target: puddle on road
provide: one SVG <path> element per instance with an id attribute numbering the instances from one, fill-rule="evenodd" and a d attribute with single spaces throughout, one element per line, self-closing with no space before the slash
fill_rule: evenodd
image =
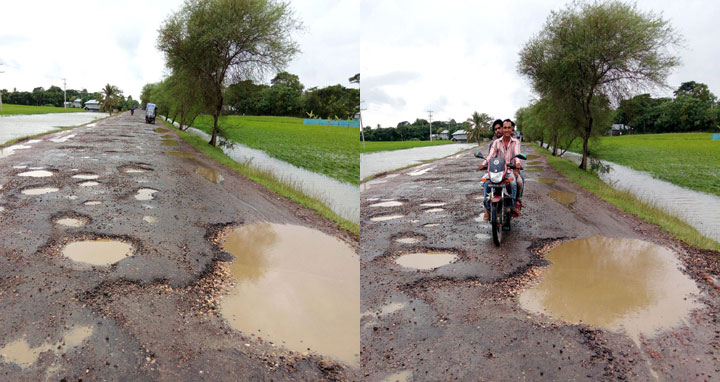
<path id="1" fill-rule="evenodd" d="M 82 187 L 89 187 L 98 185 L 99 183 L 95 181 L 85 181 L 78 184 Z"/>
<path id="2" fill-rule="evenodd" d="M 72 176 L 72 178 L 79 179 L 84 179 L 88 180 L 95 179 L 99 178 L 99 175 L 88 173 L 83 173 L 81 174 L 77 174 Z"/>
<path id="3" fill-rule="evenodd" d="M 412 370 L 405 370 L 403 371 L 397 372 L 387 376 L 380 381 L 382 382 L 406 382 L 411 381 L 412 374 Z"/>
<path id="4" fill-rule="evenodd" d="M 565 206 L 568 206 L 576 201 L 575 193 L 557 191 L 553 191 L 549 193 L 549 196 Z"/>
<path id="5" fill-rule="evenodd" d="M 238 285 L 222 300 L 220 311 L 233 328 L 247 334 L 256 333 L 265 340 L 302 353 L 309 349 L 352 365 L 359 364 L 360 327 L 359 322 L 359 260 L 353 250 L 340 240 L 313 229 L 299 226 L 260 223 L 237 228 L 229 233 L 223 243 L 225 250 L 236 256 L 230 269 Z"/>
<path id="6" fill-rule="evenodd" d="M 143 219 L 146 222 L 152 224 L 156 223 L 160 220 L 158 218 L 151 216 L 144 216 Z"/>
<path id="7" fill-rule="evenodd" d="M 27 177 L 48 177 L 53 176 L 53 172 L 44 170 L 38 170 L 34 171 L 29 171 L 21 173 L 20 173 L 16 176 Z"/>
<path id="8" fill-rule="evenodd" d="M 403 204 L 403 202 L 397 201 L 387 201 L 385 202 L 381 202 L 369 205 L 369 207 L 391 207 L 402 206 Z"/>
<path id="9" fill-rule="evenodd" d="M 442 208 L 430 208 L 422 211 L 426 213 L 430 213 L 441 212 L 445 210 Z"/>
<path id="10" fill-rule="evenodd" d="M 533 160 L 538 158 L 541 156 L 534 154 L 528 154 L 527 156 L 526 154 L 527 160 Z"/>
<path id="11" fill-rule="evenodd" d="M 82 344 L 85 340 L 91 336 L 94 330 L 92 327 L 85 326 L 81 326 L 66 332 L 61 340 L 54 344 L 46 342 L 36 347 L 31 347 L 27 340 L 21 339 L 9 343 L 0 349 L 0 354 L 4 361 L 14 363 L 24 369 L 33 365 L 39 358 L 40 354 L 51 350 L 57 357 L 69 350 L 69 348 L 74 348 Z"/>
<path id="12" fill-rule="evenodd" d="M 448 203 L 442 202 L 428 202 L 420 204 L 421 207 L 438 207 L 446 205 Z"/>
<path id="13" fill-rule="evenodd" d="M 123 171 L 126 173 L 145 173 L 151 171 L 147 169 L 137 168 L 128 168 Z"/>
<path id="14" fill-rule="evenodd" d="M 14 164 L 13 169 L 24 169 L 28 167 L 25 165 L 15 165 Z"/>
<path id="15" fill-rule="evenodd" d="M 175 135 L 171 134 L 166 134 L 168 135 L 164 135 L 159 138 L 163 139 L 174 139 L 176 138 Z"/>
<path id="16" fill-rule="evenodd" d="M 449 252 L 427 252 L 423 253 L 412 253 L 403 255 L 397 258 L 395 262 L 403 267 L 422 270 L 430 270 L 453 262 L 457 257 L 457 255 Z"/>
<path id="17" fill-rule="evenodd" d="M 422 237 L 414 236 L 403 236 L 405 237 L 400 237 L 393 239 L 397 242 L 405 244 L 414 244 L 420 242 L 424 240 Z"/>
<path id="18" fill-rule="evenodd" d="M 163 139 L 162 141 L 161 139 L 161 144 L 165 146 L 179 146 L 179 145 L 178 141 L 170 139 Z"/>
<path id="19" fill-rule="evenodd" d="M 556 179 L 554 178 L 538 178 L 537 181 L 541 183 L 547 184 L 551 184 L 555 183 Z"/>
<path id="20" fill-rule="evenodd" d="M 89 206 L 94 206 L 102 204 L 102 202 L 100 201 L 91 200 L 83 203 L 84 205 Z"/>
<path id="21" fill-rule="evenodd" d="M 63 218 L 55 220 L 56 225 L 57 224 L 62 225 L 70 227 L 80 227 L 86 224 L 86 223 L 87 222 L 82 219 L 66 217 L 67 218 Z"/>
<path id="22" fill-rule="evenodd" d="M 526 166 L 524 170 L 522 171 L 531 172 L 541 172 L 543 171 L 543 167 L 541 166 Z"/>
<path id="23" fill-rule="evenodd" d="M 422 227 L 429 228 L 436 227 L 440 225 L 439 223 L 427 223 L 429 224 L 426 224 Z"/>
<path id="24" fill-rule="evenodd" d="M 623 331 L 637 342 L 639 334 L 649 338 L 659 331 L 681 324 L 690 311 L 699 306 L 690 295 L 699 293 L 694 281 L 680 271 L 680 264 L 671 250 L 645 241 L 623 238 L 619 239 L 597 236 L 563 243 L 549 252 L 546 257 L 552 264 L 543 270 L 540 284 L 521 293 L 519 301 L 524 309 L 537 313 L 544 313 L 571 323 L 583 323 L 615 331 Z"/>
<path id="25" fill-rule="evenodd" d="M 202 176 L 208 180 L 214 183 L 219 183 L 224 180 L 223 176 L 216 170 L 205 167 L 200 166 L 195 168 L 194 172 Z"/>
<path id="26" fill-rule="evenodd" d="M 191 153 L 183 152 L 166 152 L 166 154 L 171 155 L 182 158 L 195 158 L 195 154 Z"/>
<path id="27" fill-rule="evenodd" d="M 424 174 L 434 169 L 434 166 L 430 167 L 429 167 L 411 172 L 408 173 L 408 175 L 413 176 L 419 176 Z"/>
<path id="28" fill-rule="evenodd" d="M 101 266 L 110 265 L 132 255 L 133 249 L 132 245 L 121 241 L 108 239 L 99 239 L 95 240 L 88 240 L 72 242 L 66 245 L 62 250 L 63 255 L 74 261 Z"/>
<path id="29" fill-rule="evenodd" d="M 386 221 L 401 218 L 405 216 L 406 215 L 398 214 L 393 214 L 389 215 L 381 215 L 370 218 L 371 221 L 375 221 L 377 222 L 382 221 Z"/>
<path id="30" fill-rule="evenodd" d="M 58 188 L 50 187 L 45 187 L 43 188 L 31 188 L 22 190 L 21 193 L 27 195 L 39 195 L 56 192 L 60 190 Z"/>
<path id="31" fill-rule="evenodd" d="M 157 133 L 169 133 L 170 131 L 166 129 L 162 128 L 158 128 L 160 127 L 156 128 L 153 131 Z"/>
<path id="32" fill-rule="evenodd" d="M 2 206 L 0 206 L 0 212 L 4 212 L 5 210 L 6 209 Z"/>
<path id="33" fill-rule="evenodd" d="M 544 163 L 541 161 L 528 161 L 530 162 L 526 162 L 525 164 L 530 166 L 541 165 Z"/>
<path id="34" fill-rule="evenodd" d="M 145 201 L 154 199 L 154 198 L 153 194 L 159 191 L 154 189 L 148 188 L 143 188 L 138 190 L 136 196 L 135 194 L 135 199 Z"/>

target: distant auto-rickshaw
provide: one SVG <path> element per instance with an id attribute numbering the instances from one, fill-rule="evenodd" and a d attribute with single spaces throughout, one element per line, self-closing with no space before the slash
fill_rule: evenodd
<path id="1" fill-rule="evenodd" d="M 155 122 L 157 106 L 155 104 L 149 103 L 148 103 L 146 107 L 146 112 L 145 119 L 146 123 L 150 123 L 154 124 Z"/>

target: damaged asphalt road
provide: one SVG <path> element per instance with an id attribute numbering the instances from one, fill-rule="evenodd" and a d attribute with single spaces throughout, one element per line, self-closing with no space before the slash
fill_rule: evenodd
<path id="1" fill-rule="evenodd" d="M 143 112 L 134 117 L 126 113 L 97 123 L 23 142 L 26 147 L 0 159 L 0 349 L 0 380 L 64 380 L 312 380 L 357 379 L 358 371 L 311 352 L 297 354 L 262 339 L 262 334 L 247 334 L 233 330 L 217 312 L 218 301 L 229 281 L 228 262 L 234 258 L 219 248 L 218 236 L 225 227 L 264 221 L 308 226 L 338 238 L 357 250 L 358 242 L 318 214 L 270 192 L 259 185 L 203 156 L 169 130 L 144 123 Z M 132 255 L 106 267 L 74 262 L 63 255 L 63 248 L 73 240 L 115 240 L 132 245 Z M 52 174 L 44 177 L 17 176 L 23 172 L 45 170 Z M 201 168 L 217 170 L 222 177 L 206 178 Z M 62 219 L 74 219 L 74 226 L 55 223 Z M 42 188 L 57 189 L 47 194 L 29 191 Z"/>
<path id="2" fill-rule="evenodd" d="M 599 380 L 714 380 L 720 377 L 720 327 L 717 322 L 720 304 L 717 282 L 720 272 L 718 253 L 696 249 L 674 240 L 655 226 L 630 216 L 566 180 L 546 164 L 542 157 L 532 156 L 526 166 L 525 208 L 498 249 L 493 245 L 488 223 L 482 221 L 481 173 L 475 170 L 480 162 L 469 151 L 437 161 L 385 175 L 361 184 L 361 368 L 367 380 Z M 520 307 L 517 297 L 521 291 L 534 283 L 550 264 L 543 256 L 549 249 L 564 241 L 598 235 L 647 241 L 673 250 L 700 292 L 696 297 L 700 308 L 693 310 L 683 324 L 650 337 L 639 337 L 639 346 L 625 334 L 581 324 L 570 324 L 546 315 L 529 313 Z M 396 260 L 404 255 L 429 252 L 455 254 L 453 262 L 428 270 L 418 270 L 400 266 Z M 576 196 L 561 203 L 549 195 L 559 191 Z"/>

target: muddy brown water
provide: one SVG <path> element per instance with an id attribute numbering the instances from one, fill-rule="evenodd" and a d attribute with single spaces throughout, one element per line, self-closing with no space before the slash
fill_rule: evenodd
<path id="1" fill-rule="evenodd" d="M 58 188 L 50 187 L 43 187 L 41 188 L 32 188 L 21 190 L 22 194 L 29 195 L 39 195 L 56 192 L 60 190 Z"/>
<path id="2" fill-rule="evenodd" d="M 50 351 L 57 356 L 64 355 L 67 351 L 80 345 L 91 336 L 94 330 L 92 327 L 85 326 L 81 326 L 66 332 L 61 340 L 56 343 L 50 343 L 46 342 L 38 346 L 34 347 L 30 346 L 26 339 L 22 338 L 9 343 L 0 349 L 0 354 L 5 362 L 11 362 L 25 369 L 36 363 L 42 353 Z"/>
<path id="3" fill-rule="evenodd" d="M 162 139 L 161 142 L 162 145 L 167 146 L 177 146 L 179 145 L 178 141 L 177 141 L 173 139 Z"/>
<path id="4" fill-rule="evenodd" d="M 224 249 L 234 255 L 235 259 L 231 265 L 231 273 L 237 281 L 236 285 L 222 301 L 219 311 L 233 328 L 248 334 L 254 333 L 266 340 L 302 353 L 308 349 L 351 365 L 359 364 L 360 329 L 359 324 L 359 260 L 352 248 L 335 238 L 316 230 L 301 226 L 264 223 L 258 223 L 237 228 L 229 232 L 223 242 Z"/>
<path id="5" fill-rule="evenodd" d="M 449 252 L 425 252 L 423 253 L 411 253 L 403 255 L 397 258 L 395 262 L 403 267 L 407 268 L 423 270 L 430 270 L 453 262 L 457 257 L 457 255 Z"/>
<path id="6" fill-rule="evenodd" d="M 53 172 L 44 170 L 36 170 L 34 171 L 29 171 L 18 174 L 17 176 L 24 177 L 49 177 L 53 175 Z"/>
<path id="7" fill-rule="evenodd" d="M 224 180 L 223 176 L 216 170 L 201 166 L 197 166 L 194 170 L 195 173 L 200 175 L 210 181 L 214 183 L 219 183 Z"/>
<path id="8" fill-rule="evenodd" d="M 556 179 L 554 178 L 538 178 L 537 181 L 541 183 L 547 184 L 551 184 L 555 183 Z"/>
<path id="9" fill-rule="evenodd" d="M 539 172 L 543 171 L 543 167 L 541 166 L 526 166 L 524 170 L 524 171 L 529 172 Z"/>
<path id="10" fill-rule="evenodd" d="M 183 152 L 166 152 L 166 154 L 182 158 L 195 158 L 195 154 L 191 153 Z"/>
<path id="11" fill-rule="evenodd" d="M 565 206 L 568 206 L 576 201 L 576 197 L 575 194 L 570 192 L 553 191 L 549 193 L 549 196 Z"/>
<path id="12" fill-rule="evenodd" d="M 158 128 L 160 127 L 156 128 L 153 131 L 157 133 L 169 133 L 170 131 L 166 129 L 162 128 Z"/>
<path id="13" fill-rule="evenodd" d="M 623 331 L 637 342 L 639 334 L 649 338 L 660 331 L 682 324 L 691 310 L 700 306 L 692 297 L 698 293 L 697 285 L 680 270 L 681 265 L 671 250 L 651 243 L 635 239 L 596 236 L 563 243 L 549 252 L 546 257 L 552 264 L 542 271 L 541 281 L 538 285 L 520 293 L 519 301 L 522 307 L 534 313 L 543 313 L 570 323 L 583 323 L 614 331 Z"/>
<path id="14" fill-rule="evenodd" d="M 132 255 L 133 249 L 132 245 L 118 240 L 101 239 L 95 240 L 88 240 L 71 242 L 62 249 L 62 254 L 67 257 L 76 262 L 80 262 L 94 265 L 103 266 L 110 265 Z"/>

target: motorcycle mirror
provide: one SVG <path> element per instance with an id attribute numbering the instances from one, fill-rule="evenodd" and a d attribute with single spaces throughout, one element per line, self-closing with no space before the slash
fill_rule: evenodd
<path id="1" fill-rule="evenodd" d="M 524 154 L 518 154 L 514 157 L 519 158 L 523 160 L 527 160 L 527 156 Z"/>
<path id="2" fill-rule="evenodd" d="M 477 152 L 473 155 L 477 158 L 485 159 L 484 158 L 484 156 L 479 152 Z"/>

